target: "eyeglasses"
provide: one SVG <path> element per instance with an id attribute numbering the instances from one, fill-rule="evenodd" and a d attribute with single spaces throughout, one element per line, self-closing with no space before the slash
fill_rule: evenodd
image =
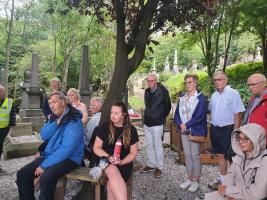
<path id="1" fill-rule="evenodd" d="M 184 82 L 184 85 L 190 84 L 194 82 L 195 81 L 187 81 L 189 82 Z"/>
<path id="2" fill-rule="evenodd" d="M 260 83 L 263 83 L 265 81 L 259 81 L 261 82 L 252 83 L 248 83 L 247 86 L 250 87 L 254 86 Z"/>
<path id="3" fill-rule="evenodd" d="M 241 137 L 238 135 L 236 135 L 235 138 L 237 142 L 247 143 L 251 141 L 250 140 L 248 137 Z"/>
<path id="4" fill-rule="evenodd" d="M 153 80 L 147 80 L 147 82 L 154 82 L 156 80 L 151 79 Z"/>

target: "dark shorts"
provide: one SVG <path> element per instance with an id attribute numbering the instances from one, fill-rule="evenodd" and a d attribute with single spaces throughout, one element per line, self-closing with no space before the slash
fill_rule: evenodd
<path id="1" fill-rule="evenodd" d="M 223 127 L 211 126 L 211 132 L 210 136 L 212 147 L 212 149 L 213 153 L 218 154 L 225 154 L 229 148 L 231 144 L 231 133 L 233 132 L 234 126 L 235 125 L 229 125 Z"/>

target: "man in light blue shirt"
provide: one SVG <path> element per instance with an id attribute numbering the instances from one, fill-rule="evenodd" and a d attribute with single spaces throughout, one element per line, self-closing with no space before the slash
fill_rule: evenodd
<path id="1" fill-rule="evenodd" d="M 91 153 L 91 147 L 90 147 L 92 136 L 94 130 L 99 124 L 101 116 L 101 111 L 102 105 L 103 103 L 101 98 L 99 97 L 92 97 L 90 101 L 90 107 L 92 115 L 91 119 L 88 122 L 86 126 L 85 137 L 85 149 Z"/>
<path id="2" fill-rule="evenodd" d="M 215 190 L 217 185 L 223 181 L 227 171 L 227 163 L 224 156 L 231 145 L 231 134 L 234 129 L 238 128 L 241 124 L 241 115 L 245 110 L 244 106 L 239 93 L 237 90 L 233 89 L 228 85 L 227 86 L 228 79 L 227 75 L 223 71 L 214 72 L 213 79 L 216 89 L 216 91 L 212 94 L 209 106 L 209 109 L 211 113 L 211 133 L 210 135 L 212 147 L 213 152 L 218 155 L 218 163 L 220 178 L 217 182 L 208 186 Z"/>

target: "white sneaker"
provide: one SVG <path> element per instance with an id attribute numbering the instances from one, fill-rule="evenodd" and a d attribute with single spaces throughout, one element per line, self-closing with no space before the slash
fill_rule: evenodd
<path id="1" fill-rule="evenodd" d="M 189 180 L 187 180 L 181 184 L 180 187 L 180 188 L 185 189 L 189 188 L 189 187 L 194 183 Z"/>
<path id="2" fill-rule="evenodd" d="M 193 182 L 189 188 L 188 187 L 188 191 L 192 192 L 193 193 L 197 191 L 200 187 L 199 183 L 197 182 Z"/>

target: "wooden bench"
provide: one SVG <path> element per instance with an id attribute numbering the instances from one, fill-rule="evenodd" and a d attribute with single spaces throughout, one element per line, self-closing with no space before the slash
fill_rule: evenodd
<path id="1" fill-rule="evenodd" d="M 68 179 L 71 180 L 77 180 L 84 181 L 89 184 L 94 187 L 93 191 L 90 195 L 91 199 L 100 200 L 101 198 L 101 185 L 105 185 L 106 183 L 107 178 L 104 176 L 101 177 L 100 180 L 95 180 L 90 177 L 89 176 L 90 168 L 83 167 L 79 167 L 71 172 L 65 175 L 65 176 L 58 180 L 57 187 L 54 195 L 54 199 L 57 200 L 64 200 L 64 198 L 66 187 L 66 183 Z M 132 191 L 133 173 L 130 179 L 126 182 L 127 188 L 128 200 L 132 200 Z M 138 171 L 142 166 L 140 162 L 136 160 L 134 160 L 133 172 Z"/>

